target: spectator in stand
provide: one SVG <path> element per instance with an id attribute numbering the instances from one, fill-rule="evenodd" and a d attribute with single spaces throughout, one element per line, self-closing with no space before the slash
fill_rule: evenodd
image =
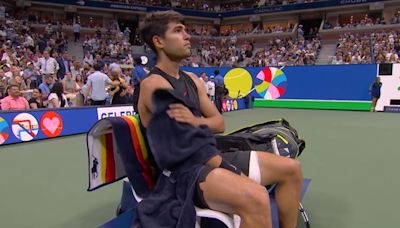
<path id="1" fill-rule="evenodd" d="M 81 74 L 82 72 L 81 64 L 77 61 L 76 61 L 72 64 L 71 65 L 71 69 L 72 79 L 75 80 L 78 74 Z"/>
<path id="2" fill-rule="evenodd" d="M 25 92 L 28 88 L 25 82 L 20 75 L 18 75 L 8 81 L 8 84 L 11 85 L 16 85 L 19 89 L 21 93 L 22 94 L 26 93 Z"/>
<path id="3" fill-rule="evenodd" d="M 214 72 L 215 80 L 214 78 L 215 88 L 215 104 L 219 112 L 222 113 L 222 102 L 224 95 L 224 80 L 222 76 L 220 75 L 219 70 L 215 70 Z"/>
<path id="4" fill-rule="evenodd" d="M 31 109 L 35 109 L 44 108 L 42 94 L 40 89 L 38 88 L 34 88 L 32 92 L 32 96 L 30 100 L 28 101 L 30 108 Z"/>
<path id="5" fill-rule="evenodd" d="M 212 102 L 215 102 L 215 89 L 214 76 L 212 76 L 214 75 L 210 76 L 210 80 L 207 83 L 207 93 L 209 97 Z"/>
<path id="6" fill-rule="evenodd" d="M 32 62 L 28 62 L 27 64 L 27 68 L 24 69 L 22 75 L 24 79 L 27 83 L 27 86 L 32 89 L 34 88 L 38 88 L 38 87 L 41 82 L 41 78 L 40 74 L 35 68 L 33 63 Z"/>
<path id="7" fill-rule="evenodd" d="M 119 82 L 120 84 L 115 86 L 111 86 L 109 89 L 110 96 L 112 97 L 111 103 L 112 105 L 123 104 L 127 104 L 127 95 L 126 97 L 127 89 L 127 85 L 124 78 L 122 78 L 120 71 L 118 68 L 113 68 L 115 69 L 111 70 L 110 76 L 111 80 L 115 82 Z"/>
<path id="8" fill-rule="evenodd" d="M 71 68 L 70 67 L 71 65 L 68 54 L 68 51 L 63 51 L 62 56 L 56 60 L 59 66 L 59 70 L 57 72 L 57 79 L 61 81 L 62 80 L 63 80 L 66 74 L 71 72 Z"/>
<path id="9" fill-rule="evenodd" d="M 41 89 L 43 101 L 46 107 L 47 104 L 47 99 L 53 86 L 54 86 L 54 80 L 52 75 L 45 75 L 44 77 L 44 81 L 39 86 L 40 91 Z"/>
<path id="10" fill-rule="evenodd" d="M 87 51 L 85 54 L 83 61 L 83 62 L 88 64 L 92 66 L 93 66 L 94 62 L 93 55 L 89 53 L 91 52 Z"/>
<path id="11" fill-rule="evenodd" d="M 6 90 L 8 83 L 8 79 L 5 75 L 3 70 L 0 70 L 0 98 L 1 100 L 4 96 L 5 97 Z"/>
<path id="12" fill-rule="evenodd" d="M 105 105 L 106 103 L 106 99 L 108 95 L 106 92 L 106 87 L 109 85 L 117 86 L 121 83 L 118 81 L 111 81 L 111 79 L 105 74 L 101 72 L 104 66 L 100 64 L 96 63 L 94 67 L 95 72 L 89 75 L 88 80 L 86 87 L 87 86 L 85 93 L 85 103 L 88 103 L 88 99 L 90 98 L 90 105 Z"/>
<path id="13" fill-rule="evenodd" d="M 12 60 L 16 57 L 15 56 L 13 53 L 13 49 L 10 47 L 8 48 L 7 48 L 5 53 L 3 55 L 1 59 L 1 61 L 3 61 L 4 62 L 5 60 L 5 64 L 7 64 L 11 65 L 12 64 Z"/>
<path id="14" fill-rule="evenodd" d="M 390 20 L 391 24 L 396 24 L 400 23 L 400 16 L 399 11 L 400 13 L 399 8 L 396 13 L 395 13 L 393 18 Z"/>
<path id="15" fill-rule="evenodd" d="M 200 75 L 199 79 L 201 80 L 204 86 L 205 91 L 209 91 L 208 90 L 207 86 L 208 78 L 205 72 L 201 72 Z"/>
<path id="16" fill-rule="evenodd" d="M 74 35 L 74 42 L 78 42 L 80 39 L 80 33 L 81 27 L 79 23 L 75 22 L 74 23 L 72 27 L 72 28 Z"/>
<path id="17" fill-rule="evenodd" d="M 67 97 L 65 96 L 63 86 L 61 82 L 55 82 L 48 97 L 48 108 L 60 108 L 69 107 L 68 100 L 67 102 Z"/>
<path id="18" fill-rule="evenodd" d="M 12 78 L 13 74 L 10 70 L 11 66 L 11 65 L 7 63 L 3 65 L 3 69 L 4 75 L 7 79 L 7 80 Z"/>
<path id="19" fill-rule="evenodd" d="M 17 85 L 9 85 L 7 89 L 8 96 L 7 96 L 1 100 L 1 109 L 4 110 L 22 110 L 29 109 L 29 105 L 27 100 L 24 97 L 20 96 L 20 91 Z"/>
<path id="20" fill-rule="evenodd" d="M 142 80 L 144 80 L 147 75 L 147 73 L 144 68 L 144 64 L 145 66 L 147 63 L 147 59 L 141 58 L 135 58 L 134 61 L 134 67 L 132 71 L 132 81 L 134 89 L 133 92 L 133 101 L 134 111 L 137 112 L 138 108 L 138 103 L 140 91 L 140 84 Z"/>
<path id="21" fill-rule="evenodd" d="M 76 80 L 73 80 L 71 72 L 67 72 L 65 77 L 62 81 L 63 86 L 64 90 L 64 93 L 67 98 L 69 102 L 69 106 L 75 106 L 75 102 L 77 94 L 78 94 L 79 90 L 75 81 Z"/>
<path id="22" fill-rule="evenodd" d="M 79 90 L 83 88 L 84 84 L 81 74 L 77 74 L 75 80 L 77 85 L 77 89 Z"/>
<path id="23" fill-rule="evenodd" d="M 39 63 L 40 71 L 43 76 L 46 75 L 57 75 L 57 71 L 59 70 L 59 66 L 55 58 L 51 57 L 50 57 L 48 49 L 43 52 L 43 57 L 39 59 Z M 42 90 L 44 93 L 43 89 Z"/>

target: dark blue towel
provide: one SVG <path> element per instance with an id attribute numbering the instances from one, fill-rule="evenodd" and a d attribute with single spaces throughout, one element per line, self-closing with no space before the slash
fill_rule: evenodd
<path id="1" fill-rule="evenodd" d="M 177 122 L 169 117 L 166 112 L 170 104 L 177 103 L 181 103 L 188 107 L 196 116 L 200 116 L 200 110 L 197 109 L 195 104 L 190 103 L 172 90 L 156 90 L 153 96 L 153 116 L 147 128 L 147 134 L 149 145 L 159 170 L 164 171 L 160 176 L 153 192 L 140 203 L 137 209 L 137 222 L 140 227 L 148 228 L 169 227 L 176 227 L 181 228 L 194 227 L 196 219 L 193 201 L 193 193 L 197 182 L 197 178 L 200 171 L 204 166 L 203 164 L 211 158 L 219 153 L 216 147 L 216 141 L 211 131 L 207 126 L 195 127 L 188 124 L 182 124 Z"/>

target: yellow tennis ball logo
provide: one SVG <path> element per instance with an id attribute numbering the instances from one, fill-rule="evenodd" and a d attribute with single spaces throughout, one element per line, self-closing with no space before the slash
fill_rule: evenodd
<path id="1" fill-rule="evenodd" d="M 234 68 L 225 74 L 224 78 L 224 82 L 226 86 L 229 91 L 229 97 L 234 98 L 242 97 L 245 96 L 251 91 L 252 87 L 252 79 L 251 75 L 248 71 L 243 68 Z"/>

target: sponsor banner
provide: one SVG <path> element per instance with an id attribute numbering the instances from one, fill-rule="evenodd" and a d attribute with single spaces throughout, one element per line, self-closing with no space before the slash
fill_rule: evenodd
<path id="1" fill-rule="evenodd" d="M 105 107 L 97 108 L 97 112 L 98 120 L 108 117 L 115 117 L 127 115 L 133 115 L 134 113 L 133 107 L 131 104 L 130 106 L 126 106 L 110 107 Z"/>
<path id="2" fill-rule="evenodd" d="M 400 113 L 400 106 L 385 106 L 384 108 L 384 112 Z"/>
<path id="3" fill-rule="evenodd" d="M 87 107 L 64 109 L 57 109 L 27 110 L 15 112 L 14 111 L 6 112 L 0 112 L 0 145 L 4 145 L 38 140 L 77 134 L 87 133 L 93 125 L 98 119 L 111 116 L 132 115 L 133 113 L 133 109 L 131 105 L 127 106 L 105 107 L 103 108 Z"/>
<path id="4" fill-rule="evenodd" d="M 239 110 L 244 109 L 246 108 L 245 99 L 224 99 L 222 103 L 222 108 L 223 112 L 227 112 Z"/>
<path id="5" fill-rule="evenodd" d="M 242 98 L 250 96 L 252 98 L 269 101 L 292 100 L 302 100 L 331 101 L 338 105 L 337 101 L 350 102 L 370 102 L 371 98 L 369 94 L 369 85 L 376 79 L 377 73 L 377 64 L 371 64 L 367 65 L 337 65 L 315 66 L 298 66 L 276 67 L 221 68 L 181 68 L 184 70 L 192 72 L 198 75 L 203 71 L 209 76 L 213 75 L 214 70 L 218 69 L 229 92 L 229 98 Z M 351 106 L 334 106 L 339 108 L 348 107 L 353 108 Z M 363 103 L 361 109 L 365 108 Z"/>

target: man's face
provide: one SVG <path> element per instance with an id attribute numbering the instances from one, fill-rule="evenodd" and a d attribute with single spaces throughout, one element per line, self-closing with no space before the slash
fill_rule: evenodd
<path id="1" fill-rule="evenodd" d="M 53 77 L 48 77 L 47 79 L 46 77 L 46 82 L 47 84 L 51 84 L 53 81 Z"/>
<path id="2" fill-rule="evenodd" d="M 14 77 L 20 76 L 20 72 L 21 73 L 19 68 L 17 67 L 13 67 L 12 69 L 12 73 Z"/>
<path id="3" fill-rule="evenodd" d="M 67 60 L 68 58 L 68 54 L 69 53 L 65 52 L 63 54 L 63 59 Z"/>
<path id="4" fill-rule="evenodd" d="M 8 93 L 10 96 L 16 98 L 14 97 L 18 97 L 20 92 L 19 91 L 18 87 L 14 86 L 12 86 L 12 87 L 8 89 Z"/>
<path id="5" fill-rule="evenodd" d="M 50 57 L 49 56 L 49 55 L 48 51 L 44 51 L 43 53 L 43 57 L 46 58 Z"/>
<path id="6" fill-rule="evenodd" d="M 22 83 L 22 79 L 21 76 L 17 76 L 16 75 L 15 80 L 18 84 L 21 84 Z"/>
<path id="7" fill-rule="evenodd" d="M 33 99 L 34 97 L 35 99 L 40 97 L 41 95 L 38 89 L 33 89 L 32 95 Z"/>
<path id="8" fill-rule="evenodd" d="M 191 52 L 190 35 L 186 31 L 185 27 L 182 23 L 176 22 L 170 22 L 167 27 L 164 37 L 158 37 L 159 41 L 157 45 L 171 60 L 179 61 L 183 59 L 187 58 L 191 56 Z"/>

